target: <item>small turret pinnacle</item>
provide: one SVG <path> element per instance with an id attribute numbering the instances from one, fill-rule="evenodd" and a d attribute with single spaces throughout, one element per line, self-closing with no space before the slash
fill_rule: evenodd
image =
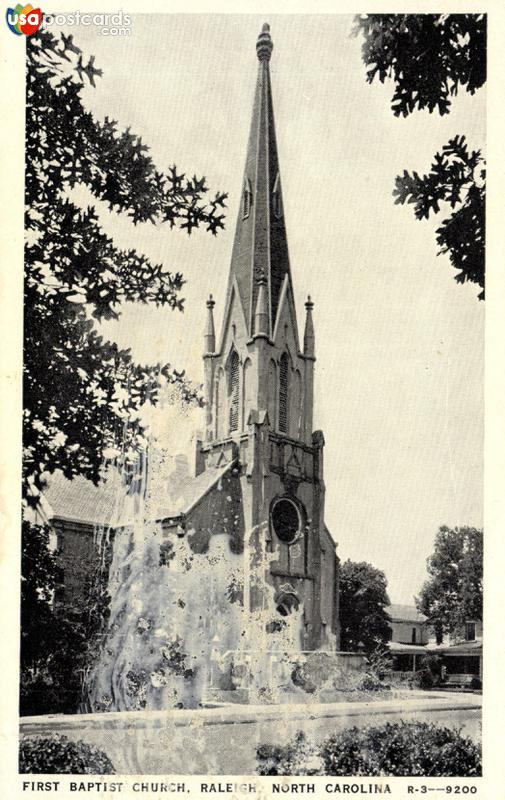
<path id="1" fill-rule="evenodd" d="M 208 309 L 206 327 L 204 337 L 204 341 L 205 353 L 215 353 L 215 331 L 213 313 L 215 302 L 211 293 L 206 303 Z"/>
<path id="2" fill-rule="evenodd" d="M 306 312 L 306 318 L 304 336 L 304 356 L 311 358 L 315 358 L 315 336 L 312 315 L 312 311 L 314 304 L 311 299 L 310 295 L 309 295 L 305 304 Z"/>
<path id="3" fill-rule="evenodd" d="M 257 280 L 258 288 L 258 292 L 255 315 L 255 336 L 264 336 L 268 337 L 269 333 L 267 294 L 266 288 L 267 286 L 267 280 L 264 271 L 262 270 L 259 275 Z"/>
<path id="4" fill-rule="evenodd" d="M 273 48 L 273 43 L 270 34 L 270 27 L 268 23 L 265 23 L 259 36 L 256 45 L 257 56 L 260 61 L 269 61 L 270 59 Z"/>

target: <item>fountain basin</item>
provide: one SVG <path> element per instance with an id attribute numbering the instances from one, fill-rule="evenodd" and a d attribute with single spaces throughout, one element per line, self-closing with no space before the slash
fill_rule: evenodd
<path id="1" fill-rule="evenodd" d="M 254 775 L 256 766 L 255 753 L 258 745 L 268 743 L 286 743 L 299 729 L 315 741 L 320 741 L 335 731 L 356 725 L 360 726 L 404 719 L 409 721 L 420 720 L 463 729 L 462 733 L 476 739 L 480 738 L 481 696 L 472 694 L 424 692 L 413 691 L 389 700 L 348 703 L 303 703 L 284 705 L 224 705 L 194 710 L 116 712 L 78 715 L 51 715 L 21 718 L 20 723 L 20 736 L 61 733 L 71 739 L 81 739 L 106 751 L 118 774 L 183 775 Z"/>

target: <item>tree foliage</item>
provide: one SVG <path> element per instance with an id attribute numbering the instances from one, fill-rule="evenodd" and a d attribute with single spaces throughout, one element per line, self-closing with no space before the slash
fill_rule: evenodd
<path id="1" fill-rule="evenodd" d="M 392 80 L 395 86 L 391 107 L 396 116 L 407 116 L 416 110 L 428 109 L 431 114 L 435 109 L 442 115 L 449 113 L 453 99 L 461 89 L 473 94 L 486 82 L 486 16 L 471 14 L 372 14 L 355 17 L 354 34 L 363 34 L 362 57 L 367 69 L 367 82 Z M 413 203 L 416 219 L 428 218 L 430 212 L 437 213 L 442 202 L 449 204 L 453 212 L 435 232 L 440 254 L 448 253 L 452 266 L 459 271 L 454 278 L 460 283 L 472 281 L 482 288 L 479 299 L 484 299 L 485 253 L 485 173 L 481 166 L 483 161 L 480 151 L 469 152 L 464 135 L 458 135 L 451 139 L 434 157 L 429 173 L 421 177 L 418 173 L 405 171 L 397 177 L 393 193 L 396 203 Z"/>
<path id="2" fill-rule="evenodd" d="M 482 620 L 483 596 L 483 531 L 472 527 L 452 528 L 443 525 L 436 534 L 433 554 L 427 559 L 427 570 L 430 577 L 423 585 L 417 603 L 419 610 L 427 616 L 429 623 L 434 627 L 439 641 L 444 633 L 457 634 L 467 620 Z"/>
<path id="3" fill-rule="evenodd" d="M 448 253 L 452 265 L 459 271 L 455 278 L 460 283 L 470 281 L 479 285 L 483 291 L 477 297 L 484 300 L 485 260 L 485 170 L 479 167 L 483 162 L 481 151 L 469 151 L 464 135 L 456 136 L 443 147 L 441 152 L 435 154 L 429 173 L 421 176 L 417 172 L 409 173 L 406 169 L 402 175 L 396 177 L 394 194 L 396 204 L 413 203 L 416 219 L 429 218 L 430 212 L 438 213 L 441 203 L 448 203 L 451 209 L 458 207 L 441 225 L 436 232 L 436 241 L 440 247 L 439 254 Z"/>
<path id="4" fill-rule="evenodd" d="M 376 77 L 382 84 L 388 79 L 394 80 L 395 88 L 390 107 L 396 116 L 406 116 L 416 110 L 428 109 L 431 114 L 436 108 L 442 116 L 449 112 L 452 99 L 461 88 L 472 94 L 486 82 L 486 16 L 482 14 L 368 14 L 355 17 L 354 35 L 363 34 L 362 57 L 367 69 L 367 82 L 372 83 Z"/>
<path id="5" fill-rule="evenodd" d="M 49 526 L 32 524 L 25 520 L 22 525 L 21 606 L 21 657 L 20 708 L 23 715 L 47 713 L 76 713 L 83 700 L 83 690 L 86 673 L 96 659 L 109 610 L 109 598 L 99 570 L 90 577 L 84 589 L 85 605 L 79 605 L 66 598 L 62 590 L 63 573 L 61 567 L 59 552 L 50 548 L 50 530 Z M 110 551 L 103 554 L 106 563 L 110 557 Z"/>
<path id="6" fill-rule="evenodd" d="M 45 652 L 55 633 L 50 603 L 57 587 L 61 581 L 61 572 L 54 553 L 49 548 L 50 529 L 43 526 L 31 525 L 25 520 L 22 525 L 21 580 L 21 664 L 36 672 L 41 666 L 45 656 L 40 655 Z"/>
<path id="7" fill-rule="evenodd" d="M 226 194 L 210 196 L 205 178 L 187 177 L 172 166 L 163 172 L 157 169 L 141 139 L 109 118 L 99 122 L 84 106 L 80 96 L 86 80 L 93 85 L 102 71 L 95 69 L 93 56 L 85 67 L 82 53 L 69 37 L 56 37 L 41 30 L 27 40 L 26 197 L 24 388 L 24 496 L 34 498 L 43 486 L 43 474 L 60 468 L 68 479 L 79 473 L 97 483 L 103 449 L 121 441 L 126 461 L 142 440 L 141 410 L 145 402 L 155 402 L 163 383 L 179 383 L 187 400 L 195 400 L 198 392 L 185 381 L 184 373 L 162 364 L 143 366 L 134 363 L 129 352 L 101 338 L 93 321 L 118 318 L 125 301 L 147 303 L 182 310 L 183 276 L 131 249 L 121 251 L 100 227 L 95 207 L 80 208 L 73 202 L 71 192 L 76 186 L 84 187 L 112 211 L 129 217 L 133 223 L 168 224 L 190 233 L 200 227 L 214 235 L 223 225 Z"/>
<path id="8" fill-rule="evenodd" d="M 365 562 L 353 562 L 348 560 L 341 565 L 340 580 L 340 607 L 341 637 L 340 646 L 342 650 L 355 651 L 362 648 L 369 653 L 385 645 L 390 635 L 390 619 L 385 609 L 390 603 L 387 592 L 387 579 L 382 571 Z"/>

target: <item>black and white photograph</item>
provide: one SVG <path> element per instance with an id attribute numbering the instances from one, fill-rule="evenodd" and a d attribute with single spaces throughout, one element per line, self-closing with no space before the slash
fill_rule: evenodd
<path id="1" fill-rule="evenodd" d="M 484 755 L 482 710 L 487 684 L 483 621 L 486 247 L 487 41 L 491 16 L 478 13 L 306 13 L 210 13 L 152 13 L 113 8 L 56 13 L 21 5 L 8 9 L 2 37 L 22 50 L 25 70 L 22 397 L 18 554 L 9 601 L 20 636 L 11 644 L 17 665 L 17 784 L 25 795 L 91 793 L 106 799 L 126 790 L 152 800 L 172 794 L 272 797 L 276 794 L 392 794 L 396 777 L 413 779 L 396 797 L 425 792 L 478 794 Z"/>

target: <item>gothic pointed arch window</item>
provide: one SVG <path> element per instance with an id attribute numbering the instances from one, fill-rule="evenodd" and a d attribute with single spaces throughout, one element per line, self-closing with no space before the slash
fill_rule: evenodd
<path id="1" fill-rule="evenodd" d="M 239 422 L 239 391 L 240 375 L 239 358 L 237 352 L 234 350 L 231 355 L 228 369 L 229 413 L 229 429 L 230 433 L 238 430 Z"/>
<path id="2" fill-rule="evenodd" d="M 299 438 L 301 434 L 302 424 L 302 380 L 300 371 L 298 369 L 293 372 L 292 377 L 293 377 L 291 395 L 290 426 L 290 433 L 293 438 Z"/>
<path id="3" fill-rule="evenodd" d="M 279 219 L 283 216 L 282 197 L 280 183 L 280 177 L 278 172 L 277 174 L 272 193 L 272 205 L 274 216 Z"/>
<path id="4" fill-rule="evenodd" d="M 242 427 L 243 431 L 246 427 L 248 422 L 249 414 L 254 405 L 253 394 L 252 369 L 252 362 L 250 358 L 247 358 L 243 366 L 243 396 Z"/>
<path id="5" fill-rule="evenodd" d="M 278 417 L 279 431 L 287 433 L 289 428 L 289 356 L 284 352 L 280 358 L 279 367 L 279 410 Z"/>
<path id="6" fill-rule="evenodd" d="M 274 360 L 272 358 L 269 363 L 268 374 L 268 383 L 267 387 L 268 399 L 268 404 L 267 406 L 270 425 L 273 430 L 276 430 L 277 424 L 277 416 L 276 412 L 277 406 L 277 366 Z"/>
<path id="7" fill-rule="evenodd" d="M 243 192 L 242 197 L 242 216 L 244 220 L 249 216 L 252 204 L 252 189 L 250 181 L 247 175 L 244 180 Z"/>
<path id="8" fill-rule="evenodd" d="M 225 426 L 226 422 L 225 408 L 226 406 L 226 391 L 224 370 L 220 368 L 217 374 L 215 396 L 215 434 L 217 439 L 223 438 L 226 434 Z"/>

